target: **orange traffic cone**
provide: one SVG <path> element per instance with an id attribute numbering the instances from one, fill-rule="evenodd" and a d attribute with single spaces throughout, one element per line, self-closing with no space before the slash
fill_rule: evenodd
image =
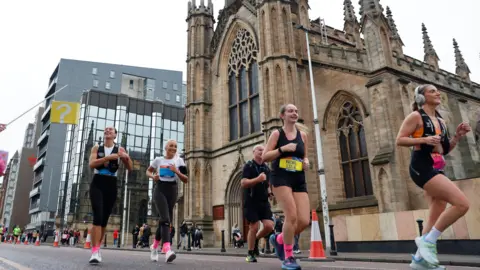
<path id="1" fill-rule="evenodd" d="M 55 237 L 53 245 L 53 247 L 59 247 L 58 236 L 58 232 L 55 232 Z"/>
<path id="2" fill-rule="evenodd" d="M 40 246 L 40 240 L 39 236 L 37 236 L 35 244 L 35 246 Z"/>
<path id="3" fill-rule="evenodd" d="M 317 214 L 315 210 L 315 208 L 312 212 L 311 236 L 310 250 L 310 254 L 309 259 L 326 259 L 321 236 L 319 227 Z"/>
<path id="4" fill-rule="evenodd" d="M 25 237 L 24 245 L 28 245 L 28 239 L 29 238 Z"/>
<path id="5" fill-rule="evenodd" d="M 89 229 L 88 232 L 86 240 L 84 246 L 85 249 L 90 249 L 91 247 L 91 232 Z"/>

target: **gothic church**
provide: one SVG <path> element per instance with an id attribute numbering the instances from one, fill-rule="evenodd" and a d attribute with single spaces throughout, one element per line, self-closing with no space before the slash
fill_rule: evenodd
<path id="1" fill-rule="evenodd" d="M 228 245 L 232 226 L 238 224 L 245 236 L 248 228 L 243 220 L 240 180 L 243 163 L 252 158 L 252 147 L 256 144 L 264 144 L 272 130 L 281 126 L 279 107 L 285 103 L 293 103 L 299 108 L 300 117 L 309 128 L 310 162 L 317 165 L 316 157 L 307 51 L 305 33 L 296 26 L 303 26 L 308 29 L 314 81 L 322 141 L 330 216 L 336 227 L 336 236 L 347 241 L 355 241 L 349 236 L 342 236 L 342 229 L 361 227 L 363 216 L 375 215 L 382 220 L 383 214 L 406 213 L 428 208 L 420 190 L 411 182 L 408 172 L 410 150 L 395 147 L 395 139 L 401 123 L 410 112 L 414 89 L 418 84 L 433 83 L 442 93 L 441 112 L 447 122 L 451 134 L 461 121 L 469 121 L 474 128 L 480 106 L 480 85 L 471 81 L 469 77 L 470 72 L 454 39 L 452 55 L 456 60 L 456 75 L 439 68 L 439 60 L 425 26 L 419 27 L 419 39 L 423 30 L 424 60 L 415 59 L 403 53 L 403 43 L 389 8 L 384 9 L 379 0 L 360 0 L 359 19 L 350 0 L 344 0 L 344 29 L 335 29 L 324 24 L 322 20 L 309 18 L 308 0 L 227 0 L 215 20 L 212 1 L 194 0 L 188 3 L 187 103 L 185 125 L 185 149 L 190 179 L 176 210 L 178 223 L 184 220 L 202 226 L 205 246 L 221 244 L 221 231 L 224 230 Z M 448 176 L 455 180 L 473 179 L 480 174 L 480 157 L 474 134 L 468 134 L 448 158 Z M 317 171 L 314 167 L 309 172 L 307 179 L 312 209 L 317 209 L 319 217 L 322 211 Z M 306 231 L 301 244 L 307 250 L 310 232 Z M 368 229 L 360 240 L 367 240 Z M 277 205 L 273 200 L 273 210 L 277 211 Z M 393 238 L 402 239 L 399 232 Z"/>

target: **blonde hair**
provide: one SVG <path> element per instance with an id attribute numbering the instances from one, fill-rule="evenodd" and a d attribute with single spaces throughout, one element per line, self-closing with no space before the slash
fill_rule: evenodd
<path id="1" fill-rule="evenodd" d="M 178 143 L 177 142 L 177 141 L 173 139 L 169 139 L 165 144 L 164 148 L 165 152 L 167 150 L 167 146 L 172 142 Z M 179 157 L 178 150 L 178 148 L 174 156 L 174 159 L 177 159 Z"/>
<path id="2" fill-rule="evenodd" d="M 301 131 L 302 131 L 306 134 L 310 133 L 309 132 L 309 128 L 305 125 L 301 123 L 297 122 L 298 123 L 295 123 L 296 128 Z"/>

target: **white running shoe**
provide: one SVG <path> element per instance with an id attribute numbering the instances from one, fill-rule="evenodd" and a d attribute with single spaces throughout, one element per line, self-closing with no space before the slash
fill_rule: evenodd
<path id="1" fill-rule="evenodd" d="M 437 257 L 437 253 L 436 244 L 430 243 L 426 241 L 425 241 L 424 237 L 416 237 L 415 242 L 421 255 L 425 261 L 431 265 L 437 266 L 439 265 L 439 261 Z"/>
<path id="2" fill-rule="evenodd" d="M 176 255 L 174 251 L 170 250 L 166 253 L 166 257 L 165 262 L 170 263 L 174 260 L 176 259 Z"/>
<path id="3" fill-rule="evenodd" d="M 95 251 L 97 252 L 92 253 L 91 257 L 89 261 L 90 264 L 97 264 L 101 262 L 102 260 L 101 256 L 99 251 Z"/>
<path id="4" fill-rule="evenodd" d="M 153 243 L 150 247 L 151 255 L 150 253 L 151 261 L 158 262 L 158 249 L 154 248 L 153 245 Z"/>

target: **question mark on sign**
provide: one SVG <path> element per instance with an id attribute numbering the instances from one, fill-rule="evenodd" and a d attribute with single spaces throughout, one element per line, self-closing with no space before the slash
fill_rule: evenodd
<path id="1" fill-rule="evenodd" d="M 60 114 L 60 123 L 64 123 L 64 117 L 70 113 L 71 112 L 71 108 L 70 105 L 66 104 L 62 104 L 57 107 L 57 110 L 60 110 L 61 108 L 65 108 L 65 111 L 64 112 Z"/>

